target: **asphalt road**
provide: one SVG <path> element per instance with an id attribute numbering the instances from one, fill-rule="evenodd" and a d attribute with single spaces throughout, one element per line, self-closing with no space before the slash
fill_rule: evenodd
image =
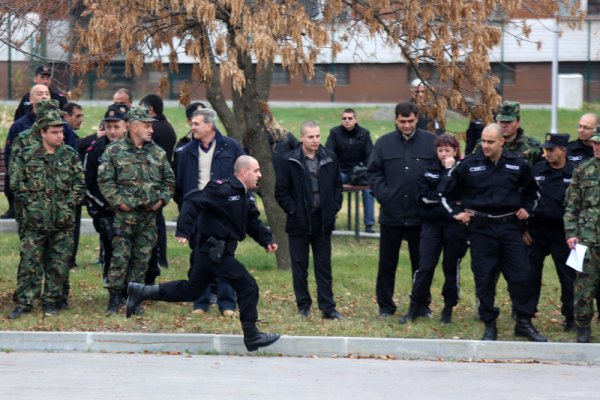
<path id="1" fill-rule="evenodd" d="M 60 353 L 0 352 L 0 399 L 104 399 L 304 399 L 428 399 L 571 399 L 596 399 L 600 397 L 600 365 L 539 364 L 535 363 L 470 363 L 368 359 L 271 357 L 144 354 Z"/>

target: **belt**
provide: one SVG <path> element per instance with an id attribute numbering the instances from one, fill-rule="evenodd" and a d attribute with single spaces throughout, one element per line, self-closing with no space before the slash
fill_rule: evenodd
<path id="1" fill-rule="evenodd" d="M 477 219 L 483 219 L 490 223 L 499 223 L 497 224 L 506 223 L 511 223 L 519 221 L 516 216 L 516 211 L 503 214 L 495 215 L 477 211 L 470 209 L 465 209 L 466 212 L 473 215 Z"/>

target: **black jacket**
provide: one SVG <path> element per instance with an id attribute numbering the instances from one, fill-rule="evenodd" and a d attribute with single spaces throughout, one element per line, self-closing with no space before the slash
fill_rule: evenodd
<path id="1" fill-rule="evenodd" d="M 584 144 L 581 140 L 577 139 L 577 140 L 569 142 L 567 146 L 567 160 L 571 161 L 577 165 L 584 161 L 593 157 L 594 155 L 592 146 L 588 146 Z"/>
<path id="2" fill-rule="evenodd" d="M 152 140 L 166 152 L 167 159 L 172 166 L 173 160 L 173 154 L 177 140 L 177 137 L 173 127 L 168 121 L 164 115 L 160 114 L 153 117 L 157 120 L 152 123 L 153 132 L 152 135 Z"/>
<path id="3" fill-rule="evenodd" d="M 347 131 L 342 124 L 331 129 L 325 147 L 335 154 L 340 164 L 340 169 L 346 171 L 350 170 L 355 166 L 361 163 L 367 167 L 373 147 L 373 144 L 368 130 L 356 124 L 352 131 Z"/>
<path id="4" fill-rule="evenodd" d="M 518 209 L 523 208 L 531 215 L 537 206 L 539 199 L 538 185 L 537 185 L 527 160 L 520 155 L 504 149 L 499 159 L 495 164 L 479 149 L 475 154 L 466 157 L 453 168 L 439 187 L 443 195 L 442 202 L 449 213 L 455 215 L 464 210 L 469 209 L 493 215 L 500 215 L 517 211 Z M 446 199 L 455 197 L 462 201 L 461 205 L 452 204 Z"/>
<path id="5" fill-rule="evenodd" d="M 399 130 L 387 134 L 378 139 L 375 144 L 368 168 L 369 182 L 374 195 L 381 206 L 379 220 L 382 225 L 395 225 L 412 226 L 421 224 L 421 211 L 418 182 L 420 176 L 424 173 L 425 167 L 438 158 L 434 144 L 436 136 L 429 132 L 418 129 L 408 141 Z"/>
<path id="6" fill-rule="evenodd" d="M 93 217 L 99 214 L 112 216 L 113 212 L 109 210 L 110 205 L 103 195 L 100 191 L 97 180 L 98 176 L 98 168 L 101 162 L 101 157 L 106 147 L 110 142 L 106 136 L 91 142 L 85 150 L 83 165 L 84 174 L 85 178 L 86 192 L 85 196 L 88 213 Z"/>
<path id="7" fill-rule="evenodd" d="M 445 168 L 439 160 L 435 160 L 425 168 L 424 172 L 419 178 L 419 197 L 422 207 L 422 216 L 424 221 L 439 224 L 449 223 L 455 221 L 446 210 L 441 203 L 440 189 L 440 184 L 443 178 L 450 170 Z M 450 200 L 454 203 L 456 201 Z"/>
<path id="8" fill-rule="evenodd" d="M 272 235 L 269 229 L 265 227 L 259 218 L 260 213 L 256 207 L 256 201 L 253 193 L 247 193 L 243 184 L 232 175 L 228 179 L 210 181 L 202 191 L 196 189 L 185 196 L 177 222 L 176 236 L 191 239 L 196 235 L 211 236 L 221 240 L 242 241 L 248 233 L 257 243 L 265 248 L 273 242 Z"/>
<path id="9" fill-rule="evenodd" d="M 567 160 L 566 165 L 561 169 L 552 168 L 547 161 L 543 161 L 536 164 L 533 168 L 533 175 L 539 186 L 540 196 L 540 200 L 538 206 L 529 222 L 531 226 L 545 222 L 550 222 L 562 226 L 565 209 L 565 193 L 571 182 L 575 164 Z"/>
<path id="10" fill-rule="evenodd" d="M 287 215 L 286 232 L 291 235 L 311 235 L 311 220 L 313 204 L 313 199 L 309 173 L 305 165 L 301 143 L 297 148 L 287 155 L 277 176 L 275 195 L 277 202 Z M 342 186 L 339 165 L 336 156 L 320 145 L 318 152 L 319 166 L 318 184 L 321 203 L 321 210 L 323 234 L 328 236 L 334 229 L 336 215 L 342 205 Z"/>

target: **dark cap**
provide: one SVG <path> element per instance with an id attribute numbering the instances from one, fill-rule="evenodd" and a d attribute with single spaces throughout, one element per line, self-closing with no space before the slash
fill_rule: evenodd
<path id="1" fill-rule="evenodd" d="M 108 107 L 107 111 L 104 116 L 104 121 L 127 121 L 127 117 L 128 107 L 125 105 L 113 104 Z"/>
<path id="2" fill-rule="evenodd" d="M 512 122 L 520 116 L 520 103 L 513 101 L 505 101 L 499 106 L 499 111 L 495 119 L 500 122 L 501 121 Z"/>
<path id="3" fill-rule="evenodd" d="M 594 134 L 590 139 L 593 142 L 600 143 L 600 126 L 597 126 Z"/>
<path id="4" fill-rule="evenodd" d="M 138 108 L 133 108 L 128 112 L 127 116 L 129 121 L 154 122 L 156 120 L 150 116 L 149 111 L 147 108 L 143 107 L 136 107 Z"/>
<path id="5" fill-rule="evenodd" d="M 543 148 L 566 147 L 569 141 L 569 134 L 552 133 L 548 133 L 546 136 L 545 141 L 542 145 L 542 149 Z"/>
<path id="6" fill-rule="evenodd" d="M 185 107 L 187 108 L 185 109 L 186 117 L 189 121 L 192 117 L 194 112 L 198 109 L 205 109 L 206 107 L 204 103 L 200 102 L 194 102 Z"/>
<path id="7" fill-rule="evenodd" d="M 36 69 L 35 74 L 36 75 L 46 75 L 50 76 L 52 74 L 51 69 L 46 66 L 40 66 Z"/>

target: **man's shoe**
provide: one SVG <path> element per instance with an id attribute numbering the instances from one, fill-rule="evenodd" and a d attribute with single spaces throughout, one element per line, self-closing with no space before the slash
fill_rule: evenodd
<path id="1" fill-rule="evenodd" d="M 384 320 L 392 316 L 392 314 L 387 312 L 381 311 L 380 311 L 377 317 L 377 319 Z"/>
<path id="2" fill-rule="evenodd" d="M 440 322 L 444 324 L 448 324 L 451 323 L 452 314 L 453 308 L 453 306 L 446 304 L 443 309 L 441 315 Z"/>
<path id="3" fill-rule="evenodd" d="M 305 318 L 306 318 L 310 317 L 311 313 L 311 312 L 310 308 L 302 308 L 304 309 L 299 309 L 298 314 Z"/>
<path id="4" fill-rule="evenodd" d="M 342 320 L 344 319 L 342 315 L 336 310 L 332 310 L 334 311 L 324 312 L 322 313 L 322 317 L 323 319 L 334 320 Z"/>
<path id="5" fill-rule="evenodd" d="M 15 217 L 15 212 L 13 208 L 9 208 L 9 210 L 4 213 L 5 214 L 0 215 L 0 219 L 14 219 Z"/>
<path id="6" fill-rule="evenodd" d="M 233 318 L 235 315 L 235 311 L 233 310 L 225 309 L 227 310 L 223 310 L 221 314 L 225 317 L 228 318 Z"/>
<path id="7" fill-rule="evenodd" d="M 527 337 L 530 341 L 537 342 L 547 342 L 547 340 L 544 336 L 539 333 L 532 323 L 530 319 L 526 318 L 518 318 L 516 322 L 515 329 L 515 336 Z"/>
<path id="8" fill-rule="evenodd" d="M 497 329 L 495 320 L 490 322 L 486 322 L 485 324 L 485 328 L 484 333 L 481 340 L 486 341 L 496 341 L 497 339 Z"/>
<path id="9" fill-rule="evenodd" d="M 136 310 L 141 303 L 145 300 L 159 300 L 160 296 L 159 291 L 159 285 L 144 285 L 137 283 L 129 282 L 127 292 L 128 296 L 126 306 L 126 317 L 129 318 Z"/>
<path id="10" fill-rule="evenodd" d="M 57 308 L 62 311 L 62 310 L 66 310 L 70 309 L 70 306 L 67 299 L 65 298 L 64 298 L 60 300 L 59 301 L 57 304 Z"/>
<path id="11" fill-rule="evenodd" d="M 368 225 L 366 226 L 365 227 L 365 233 L 369 233 L 372 234 L 376 233 L 375 228 L 374 230 L 373 225 Z"/>
<path id="12" fill-rule="evenodd" d="M 138 305 L 133 311 L 133 315 L 138 316 L 142 316 L 146 313 L 145 312 L 144 308 L 140 305 Z"/>
<path id="13" fill-rule="evenodd" d="M 194 309 L 192 310 L 192 314 L 204 315 L 208 312 L 206 310 L 199 308 L 198 309 Z"/>
<path id="14" fill-rule="evenodd" d="M 16 308 L 6 317 L 9 319 L 15 319 L 20 318 L 23 314 L 30 313 L 32 309 L 21 306 L 16 306 Z"/>
<path id="15" fill-rule="evenodd" d="M 116 290 L 109 290 L 109 299 L 106 311 L 106 315 L 109 316 L 118 313 L 121 306 L 122 306 L 121 301 L 121 295 L 120 291 Z"/>
<path id="16" fill-rule="evenodd" d="M 405 324 L 409 322 L 415 321 L 417 318 L 417 317 L 416 313 L 415 313 L 410 310 L 408 312 L 400 317 L 399 322 L 401 324 Z"/>
<path id="17" fill-rule="evenodd" d="M 268 346 L 276 342 L 280 338 L 280 334 L 273 334 L 260 332 L 256 326 L 256 322 L 253 321 L 249 322 L 242 322 L 242 326 L 244 337 L 244 343 L 248 351 L 254 351 L 259 348 Z"/>
<path id="18" fill-rule="evenodd" d="M 577 327 L 577 343 L 589 343 L 591 338 L 591 329 L 588 325 L 588 327 Z"/>
<path id="19" fill-rule="evenodd" d="M 42 309 L 45 317 L 46 316 L 50 317 L 53 316 L 57 316 L 59 313 L 56 307 L 52 304 L 43 304 Z"/>
<path id="20" fill-rule="evenodd" d="M 575 323 L 573 319 L 565 319 L 562 324 L 563 330 L 565 332 L 569 332 L 573 331 L 574 327 L 575 327 Z"/>

